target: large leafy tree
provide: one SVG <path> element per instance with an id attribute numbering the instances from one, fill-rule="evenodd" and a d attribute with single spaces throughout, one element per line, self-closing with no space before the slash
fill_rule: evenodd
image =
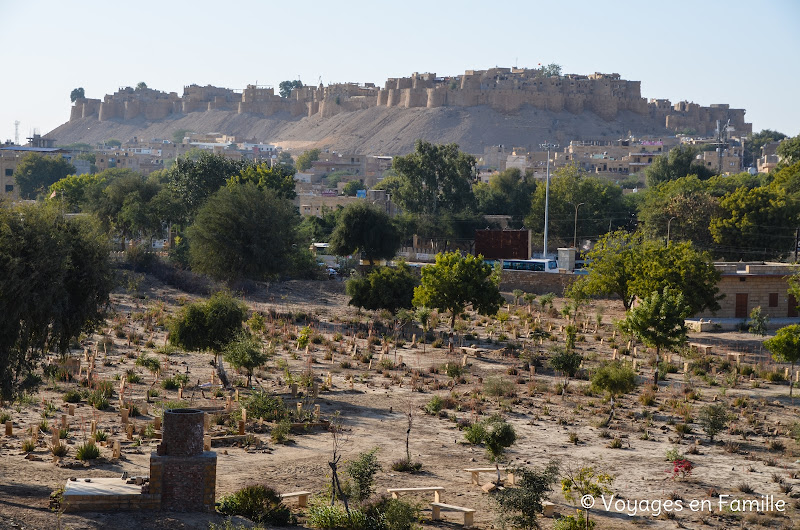
<path id="1" fill-rule="evenodd" d="M 645 177 L 647 186 L 651 187 L 670 180 L 675 180 L 693 174 L 702 180 L 706 179 L 712 176 L 713 172 L 706 168 L 702 163 L 698 163 L 695 158 L 699 151 L 697 148 L 690 146 L 678 146 L 671 149 L 668 154 L 657 157 L 653 162 L 645 171 Z"/>
<path id="2" fill-rule="evenodd" d="M 790 194 L 784 186 L 778 185 L 774 184 L 750 189 L 742 187 L 727 195 L 720 202 L 721 214 L 710 222 L 710 231 L 716 243 L 722 247 L 719 252 L 729 259 L 738 257 L 748 259 L 756 258 L 760 259 L 775 258 L 786 254 L 793 248 L 794 232 L 800 221 L 800 205 L 797 194 Z"/>
<path id="3" fill-rule="evenodd" d="M 776 153 L 781 157 L 781 162 L 788 165 L 794 164 L 800 161 L 800 135 L 793 138 L 783 140 L 776 149 Z"/>
<path id="4" fill-rule="evenodd" d="M 294 230 L 299 220 L 296 210 L 288 200 L 281 198 L 275 190 L 259 188 L 253 183 L 222 187 L 210 198 L 199 211 L 194 223 L 187 231 L 190 248 L 189 252 L 192 269 L 219 279 L 231 281 L 243 278 L 264 279 L 289 271 L 294 239 Z"/>
<path id="5" fill-rule="evenodd" d="M 794 367 L 800 360 L 800 325 L 795 324 L 779 328 L 774 337 L 764 341 L 764 347 L 772 354 L 773 358 L 776 362 L 790 363 L 792 375 L 794 372 Z M 793 384 L 790 377 L 789 386 L 789 395 L 792 396 L 792 390 Z"/>
<path id="6" fill-rule="evenodd" d="M 520 222 L 526 217 L 531 207 L 531 196 L 536 188 L 536 183 L 532 177 L 526 174 L 524 176 L 518 168 L 510 168 L 491 177 L 488 183 L 478 183 L 472 188 L 478 204 L 478 212 L 489 215 L 510 215 L 515 221 Z"/>
<path id="7" fill-rule="evenodd" d="M 557 170 L 550 183 L 549 198 L 549 218 L 548 237 L 556 241 L 556 246 L 570 245 L 576 232 L 575 208 L 578 204 L 577 235 L 595 238 L 609 230 L 628 227 L 633 219 L 635 208 L 624 198 L 620 187 L 606 180 L 588 175 L 576 166 L 572 165 Z M 533 195 L 530 213 L 525 220 L 525 226 L 530 228 L 535 233 L 542 234 L 544 230 L 544 214 L 546 199 L 546 190 L 544 186 L 539 186 Z"/>
<path id="8" fill-rule="evenodd" d="M 154 209 L 153 200 L 160 191 L 160 186 L 155 182 L 146 179 L 140 175 L 129 171 L 113 180 L 106 186 L 94 207 L 95 212 L 108 231 L 116 232 L 126 237 L 131 237 L 139 234 L 144 235 L 152 235 L 161 229 L 161 220 Z"/>
<path id="9" fill-rule="evenodd" d="M 398 232 L 392 221 L 386 213 L 361 201 L 347 206 L 338 216 L 335 227 L 329 241 L 331 252 L 338 255 L 349 255 L 358 251 L 362 253 L 371 266 L 375 260 L 393 258 L 400 245 L 400 241 Z"/>
<path id="10" fill-rule="evenodd" d="M 321 152 L 320 149 L 315 149 L 308 150 L 297 156 L 295 163 L 297 170 L 302 171 L 306 171 L 312 167 L 312 162 L 317 161 Z"/>
<path id="11" fill-rule="evenodd" d="M 65 220 L 56 207 L 47 205 L 0 209 L 0 313 L 3 317 L 0 321 L 0 399 L 11 399 L 20 391 L 34 386 L 37 380 L 30 376 L 44 354 L 49 351 L 68 352 L 70 341 L 82 332 L 92 330 L 101 320 L 112 285 L 112 274 L 109 262 L 107 239 L 89 217 Z"/>
<path id="12" fill-rule="evenodd" d="M 300 80 L 286 80 L 279 83 L 279 92 L 280 96 L 284 98 L 288 98 L 294 88 L 301 88 L 304 86 Z"/>
<path id="13" fill-rule="evenodd" d="M 780 132 L 768 129 L 765 129 L 757 133 L 752 133 L 744 140 L 744 146 L 743 163 L 745 167 L 755 165 L 756 159 L 760 157 L 762 147 L 767 143 L 784 139 L 786 135 Z"/>
<path id="14" fill-rule="evenodd" d="M 265 189 L 273 189 L 281 197 L 291 200 L 296 197 L 294 176 L 296 172 L 295 168 L 288 165 L 280 164 L 270 167 L 269 163 L 263 163 L 256 166 L 248 166 L 238 175 L 234 176 L 229 179 L 229 185 L 235 185 L 248 182 L 252 182 L 260 188 Z"/>
<path id="15" fill-rule="evenodd" d="M 75 103 L 79 98 L 83 98 L 85 97 L 85 93 L 84 88 L 80 87 L 73 89 L 70 94 L 70 99 L 72 103 Z"/>
<path id="16" fill-rule="evenodd" d="M 512 524 L 514 528 L 533 529 L 540 528 L 537 519 L 543 510 L 543 504 L 552 488 L 552 485 L 558 481 L 559 464 L 555 461 L 551 461 L 546 467 L 540 470 L 536 470 L 524 467 L 514 469 L 515 487 L 495 491 L 492 498 L 497 504 L 502 518 Z"/>
<path id="17" fill-rule="evenodd" d="M 476 164 L 475 158 L 460 151 L 457 144 L 437 145 L 417 139 L 414 152 L 404 156 L 394 157 L 393 168 L 397 176 L 387 178 L 386 186 L 392 193 L 393 200 L 406 212 L 425 217 L 432 218 L 445 214 L 457 214 L 470 209 L 474 209 L 475 202 L 471 187 Z"/>
<path id="18" fill-rule="evenodd" d="M 417 278 L 406 264 L 401 264 L 396 267 L 381 267 L 373 270 L 365 276 L 353 278 L 348 281 L 346 287 L 347 293 L 351 298 L 348 304 L 370 310 L 385 309 L 393 313 L 403 308 L 407 309 L 412 307 L 412 300 L 415 286 L 419 283 Z"/>
<path id="19" fill-rule="evenodd" d="M 636 386 L 636 375 L 630 367 L 618 361 L 614 361 L 602 365 L 593 375 L 591 379 L 592 386 L 598 390 L 607 392 L 610 398 L 611 408 L 609 417 L 609 421 L 613 418 L 615 406 L 614 399 L 616 397 L 631 392 Z"/>
<path id="20" fill-rule="evenodd" d="M 621 324 L 622 328 L 635 336 L 647 346 L 655 348 L 657 359 L 662 349 L 672 350 L 685 344 L 687 331 L 685 321 L 690 311 L 681 293 L 668 287 L 664 287 L 662 291 L 655 291 L 641 300 L 639 304 L 629 310 L 625 319 Z M 657 383 L 658 371 L 656 366 L 655 377 Z"/>
<path id="21" fill-rule="evenodd" d="M 62 157 L 58 156 L 53 157 L 42 155 L 38 153 L 29 153 L 18 164 L 14 172 L 14 177 L 19 189 L 20 197 L 32 200 L 37 194 L 42 193 L 53 184 L 68 175 L 76 172 L 75 167 Z"/>
<path id="22" fill-rule="evenodd" d="M 205 201 L 225 184 L 229 178 L 239 174 L 252 163 L 246 161 L 239 161 L 227 158 L 223 156 L 202 152 L 196 160 L 188 157 L 179 158 L 169 170 L 169 187 L 173 194 L 183 203 L 182 221 L 188 224 Z"/>
<path id="23" fill-rule="evenodd" d="M 466 255 L 462 257 L 457 251 L 437 254 L 435 264 L 424 266 L 421 270 L 421 283 L 414 291 L 413 303 L 417 307 L 426 307 L 451 312 L 451 330 L 454 329 L 456 316 L 465 310 L 466 304 L 471 304 L 476 311 L 483 315 L 494 315 L 504 301 L 499 291 L 499 274 L 479 256 Z"/>
<path id="24" fill-rule="evenodd" d="M 714 311 L 719 309 L 718 281 L 720 276 L 707 252 L 698 252 L 690 242 L 672 243 L 667 246 L 660 242 L 645 239 L 642 234 L 619 231 L 605 235 L 587 255 L 590 262 L 587 268 L 589 275 L 572 285 L 571 290 L 580 290 L 587 294 L 615 295 L 620 298 L 626 311 L 630 309 L 635 299 L 647 297 L 655 291 L 662 291 L 666 286 L 678 290 L 683 296 L 691 316 L 706 308 Z"/>

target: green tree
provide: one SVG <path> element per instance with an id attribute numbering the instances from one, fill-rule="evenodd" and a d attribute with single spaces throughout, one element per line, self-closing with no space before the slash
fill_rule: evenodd
<path id="1" fill-rule="evenodd" d="M 120 140 L 114 138 L 110 138 L 105 141 L 105 144 L 110 147 L 121 147 L 122 143 Z"/>
<path id="2" fill-rule="evenodd" d="M 397 172 L 397 177 L 387 177 L 386 187 L 391 191 L 393 199 L 404 211 L 432 219 L 445 214 L 458 214 L 466 210 L 474 209 L 475 201 L 471 187 L 475 171 L 476 161 L 474 157 L 461 152 L 456 144 L 437 145 L 421 140 L 416 140 L 414 153 L 393 158 L 393 169 Z"/>
<path id="3" fill-rule="evenodd" d="M 583 358 L 581 354 L 573 350 L 565 348 L 556 347 L 552 350 L 554 354 L 548 361 L 552 369 L 561 373 L 564 378 L 564 382 L 562 388 L 562 400 L 565 396 L 570 377 L 574 377 L 577 372 L 580 368 Z"/>
<path id="4" fill-rule="evenodd" d="M 311 149 L 304 152 L 300 155 L 296 157 L 295 164 L 298 171 L 306 171 L 312 167 L 312 162 L 319 160 L 320 149 Z"/>
<path id="5" fill-rule="evenodd" d="M 250 387 L 253 373 L 255 369 L 264 364 L 267 360 L 267 355 L 264 353 L 262 344 L 258 341 L 244 334 L 242 334 L 223 347 L 223 359 L 236 369 L 244 369 L 247 375 L 247 386 Z"/>
<path id="6" fill-rule="evenodd" d="M 281 151 L 278 155 L 278 163 L 289 166 L 294 166 L 294 160 L 291 155 L 288 151 Z"/>
<path id="7" fill-rule="evenodd" d="M 215 353 L 221 378 L 225 377 L 219 357 L 225 346 L 242 333 L 242 324 L 247 314 L 246 307 L 226 292 L 216 292 L 207 302 L 197 302 L 184 306 L 178 314 L 172 318 L 169 324 L 169 340 L 171 344 L 192 351 L 198 351 L 209 350 Z"/>
<path id="8" fill-rule="evenodd" d="M 681 145 L 673 148 L 666 154 L 656 157 L 652 164 L 645 169 L 645 176 L 647 187 L 653 187 L 663 182 L 674 180 L 693 174 L 702 180 L 707 179 L 713 175 L 712 171 L 706 168 L 703 164 L 696 161 L 695 158 L 699 151 L 696 147 L 686 146 Z"/>
<path id="9" fill-rule="evenodd" d="M 108 183 L 107 176 L 104 171 L 103 173 L 93 174 L 69 175 L 52 184 L 48 190 L 48 196 L 65 208 L 66 211 L 77 212 L 88 208 L 90 202 L 96 202 L 101 195 L 103 190 Z"/>
<path id="10" fill-rule="evenodd" d="M 321 217 L 313 216 L 304 216 L 298 228 L 298 239 L 307 244 L 314 242 L 328 242 L 332 233 L 336 226 L 339 216 L 344 209 L 341 205 L 333 209 L 322 206 Z"/>
<path id="11" fill-rule="evenodd" d="M 587 268 L 588 275 L 574 284 L 570 289 L 579 289 L 588 294 L 615 295 L 620 298 L 626 311 L 630 309 L 634 300 L 648 296 L 655 291 L 662 291 L 664 287 L 673 288 L 681 292 L 690 310 L 690 316 L 706 308 L 714 311 L 719 309 L 718 281 L 720 276 L 714 267 L 710 255 L 704 252 L 698 252 L 689 241 L 666 246 L 662 243 L 644 238 L 642 234 L 618 231 L 604 235 L 587 255 L 590 262 Z"/>
<path id="12" fill-rule="evenodd" d="M 793 138 L 783 140 L 776 149 L 776 153 L 781 157 L 781 161 L 783 164 L 790 165 L 800 162 L 800 135 Z"/>
<path id="13" fill-rule="evenodd" d="M 510 168 L 491 177 L 488 183 L 477 183 L 473 188 L 473 192 L 476 198 L 478 211 L 486 215 L 510 215 L 514 221 L 521 222 L 528 214 L 531 207 L 531 196 L 536 189 L 536 183 L 531 174 L 523 174 L 518 168 Z"/>
<path id="14" fill-rule="evenodd" d="M 562 72 L 562 66 L 555 63 L 551 63 L 551 64 L 541 67 L 538 76 L 541 77 L 560 77 Z"/>
<path id="15" fill-rule="evenodd" d="M 716 243 L 724 247 L 724 256 L 730 260 L 736 258 L 751 259 L 755 256 L 761 259 L 775 258 L 785 255 L 792 249 L 795 229 L 800 221 L 800 203 L 797 196 L 792 196 L 785 187 L 778 185 L 770 185 L 750 189 L 742 187 L 727 195 L 720 202 L 721 214 L 712 220 L 709 229 Z"/>
<path id="16" fill-rule="evenodd" d="M 251 182 L 246 184 L 224 187 L 211 197 L 199 211 L 194 223 L 187 231 L 189 242 L 189 256 L 192 269 L 219 279 L 232 281 L 243 278 L 262 279 L 275 276 L 288 270 L 294 241 L 294 229 L 299 220 L 296 210 L 289 201 L 278 196 L 277 192 L 271 189 L 261 189 Z"/>
<path id="17" fill-rule="evenodd" d="M 38 194 L 43 192 L 56 182 L 76 172 L 76 168 L 61 156 L 50 157 L 36 153 L 30 153 L 24 156 L 15 169 L 13 175 L 19 189 L 20 197 L 27 199 L 33 199 Z"/>
<path id="18" fill-rule="evenodd" d="M 636 209 L 623 198 L 622 189 L 608 180 L 588 175 L 577 166 L 571 165 L 557 170 L 550 183 L 549 196 L 549 219 L 548 238 L 554 241 L 556 246 L 571 246 L 576 231 L 579 238 L 584 234 L 594 237 L 607 232 L 610 226 L 614 229 L 629 226 Z M 546 188 L 540 185 L 533 194 L 530 213 L 525 219 L 525 226 L 530 228 L 535 234 L 544 234 L 544 214 L 546 198 Z M 577 228 L 575 220 L 576 205 L 578 205 Z"/>
<path id="19" fill-rule="evenodd" d="M 698 416 L 698 421 L 709 438 L 712 443 L 716 434 L 722 431 L 725 427 L 729 419 L 727 405 L 723 403 L 715 403 L 702 407 Z"/>
<path id="20" fill-rule="evenodd" d="M 685 324 L 685 320 L 688 316 L 690 309 L 684 299 L 682 293 L 665 286 L 662 291 L 655 291 L 640 300 L 639 304 L 628 310 L 626 317 L 620 325 L 625 331 L 632 334 L 648 347 L 656 348 L 657 359 L 662 349 L 673 350 L 685 343 L 687 330 Z"/>
<path id="21" fill-rule="evenodd" d="M 84 88 L 80 87 L 73 89 L 70 94 L 70 102 L 75 103 L 77 99 L 85 97 L 85 93 Z"/>
<path id="22" fill-rule="evenodd" d="M 399 235 L 388 214 L 362 201 L 349 205 L 339 214 L 336 225 L 330 237 L 330 251 L 337 255 L 348 255 L 353 254 L 357 251 L 362 253 L 370 266 L 374 266 L 377 259 L 392 259 L 400 246 Z"/>
<path id="23" fill-rule="evenodd" d="M 465 310 L 466 304 L 471 304 L 478 313 L 484 315 L 494 315 L 503 303 L 499 290 L 499 273 L 485 263 L 482 256 L 467 255 L 463 257 L 457 252 L 437 254 L 435 264 L 424 266 L 421 270 L 421 284 L 415 288 L 413 302 L 416 307 L 428 307 L 451 312 L 451 330 L 454 330 L 456 316 Z"/>
<path id="24" fill-rule="evenodd" d="M 492 499 L 496 504 L 503 520 L 511 524 L 514 528 L 533 529 L 539 528 L 537 517 L 543 510 L 543 504 L 548 494 L 558 479 L 559 463 L 552 461 L 543 470 L 536 470 L 524 467 L 513 469 L 516 487 L 493 491 Z"/>
<path id="25" fill-rule="evenodd" d="M 416 277 L 406 264 L 402 263 L 396 267 L 378 267 L 365 276 L 352 278 L 347 282 L 346 289 L 347 293 L 351 298 L 348 305 L 360 307 L 370 310 L 385 309 L 396 314 L 398 310 L 411 308 L 414 289 L 418 282 Z"/>
<path id="26" fill-rule="evenodd" d="M 279 83 L 279 93 L 281 97 L 286 98 L 290 97 L 291 93 L 294 88 L 302 88 L 303 86 L 302 82 L 299 80 L 290 81 L 292 80 L 286 80 Z"/>
<path id="27" fill-rule="evenodd" d="M 273 189 L 281 197 L 287 199 L 292 200 L 296 197 L 294 176 L 297 171 L 291 166 L 280 164 L 270 167 L 269 163 L 263 163 L 256 166 L 249 166 L 242 170 L 240 174 L 231 177 L 228 181 L 228 186 L 234 186 L 245 183 L 251 182 L 262 189 Z"/>
<path id="28" fill-rule="evenodd" d="M 761 148 L 768 143 L 782 140 L 787 137 L 785 134 L 773 130 L 765 129 L 757 133 L 751 133 L 744 142 L 744 146 L 743 163 L 744 167 L 754 166 L 756 159 L 760 157 L 761 153 Z"/>
<path id="29" fill-rule="evenodd" d="M 174 131 L 172 136 L 173 140 L 173 143 L 178 144 L 182 144 L 185 137 L 193 131 L 186 129 L 179 129 Z"/>
<path id="30" fill-rule="evenodd" d="M 561 481 L 562 491 L 565 499 L 572 502 L 578 502 L 584 495 L 589 495 L 596 499 L 604 495 L 608 495 L 612 493 L 611 486 L 613 483 L 614 477 L 609 474 L 596 470 L 591 466 L 584 466 L 576 470 L 568 466 L 565 471 Z M 586 517 L 586 524 L 590 526 L 589 519 L 589 509 L 584 506 Z"/>
<path id="31" fill-rule="evenodd" d="M 593 375 L 591 379 L 592 386 L 601 391 L 607 392 L 611 401 L 611 411 L 609 417 L 609 422 L 613 417 L 615 408 L 614 398 L 632 391 L 636 386 L 636 375 L 630 367 L 623 365 L 619 360 L 603 364 Z"/>
<path id="32" fill-rule="evenodd" d="M 359 180 L 350 180 L 343 188 L 343 194 L 347 196 L 356 196 L 358 191 L 364 188 L 364 184 Z"/>
<path id="33" fill-rule="evenodd" d="M 0 313 L 3 317 L 0 321 L 0 400 L 11 399 L 20 392 L 35 387 L 40 380 L 32 374 L 45 352 L 67 353 L 70 343 L 82 332 L 91 332 L 103 319 L 113 281 L 113 275 L 108 258 L 108 239 L 91 218 L 64 219 L 54 205 L 38 205 L 0 208 Z"/>
<path id="34" fill-rule="evenodd" d="M 202 152 L 196 160 L 189 158 L 188 154 L 184 157 L 178 159 L 168 170 L 169 188 L 184 206 L 181 221 L 186 224 L 190 224 L 198 210 L 209 197 L 226 184 L 229 178 L 238 175 L 251 164 L 250 162 L 233 160 L 223 156 Z"/>
<path id="35" fill-rule="evenodd" d="M 135 90 L 140 91 L 147 89 L 148 88 L 146 83 L 144 82 L 139 82 L 136 86 Z"/>
<path id="36" fill-rule="evenodd" d="M 160 186 L 156 183 L 147 180 L 141 175 L 129 170 L 123 170 L 105 187 L 98 200 L 91 207 L 108 231 L 118 233 L 126 237 L 132 237 L 139 234 L 148 236 L 160 232 L 161 228 L 161 219 L 156 214 L 153 208 L 153 200 L 160 190 Z"/>
<path id="37" fill-rule="evenodd" d="M 778 329 L 775 336 L 764 341 L 763 345 L 769 351 L 776 362 L 787 363 L 791 363 L 791 373 L 794 374 L 794 367 L 796 363 L 800 362 L 800 325 L 794 324 Z M 792 396 L 792 390 L 793 384 L 790 377 L 789 384 L 789 395 Z"/>
<path id="38" fill-rule="evenodd" d="M 477 444 L 484 444 L 490 462 L 494 463 L 496 467 L 498 485 L 502 483 L 499 467 L 499 463 L 503 460 L 506 449 L 512 446 L 516 441 L 517 436 L 514 428 L 501 417 L 497 415 L 493 415 L 483 421 L 470 431 L 471 435 L 470 443 Z"/>
<path id="39" fill-rule="evenodd" d="M 769 317 L 763 313 L 760 305 L 752 309 L 750 313 L 750 319 L 748 329 L 750 333 L 755 335 L 764 336 L 767 334 L 767 325 L 769 321 Z"/>

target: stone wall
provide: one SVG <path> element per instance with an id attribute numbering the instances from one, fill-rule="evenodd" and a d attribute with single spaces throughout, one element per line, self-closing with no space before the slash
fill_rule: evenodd
<path id="1" fill-rule="evenodd" d="M 504 292 L 511 292 L 516 289 L 535 294 L 540 295 L 552 292 L 559 296 L 562 296 L 567 287 L 580 277 L 570 273 L 557 274 L 540 272 L 526 271 L 502 270 L 500 286 L 500 290 Z"/>

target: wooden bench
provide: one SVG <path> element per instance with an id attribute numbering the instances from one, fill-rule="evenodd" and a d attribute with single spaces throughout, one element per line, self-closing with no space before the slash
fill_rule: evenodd
<path id="1" fill-rule="evenodd" d="M 308 498 L 312 493 L 309 491 L 298 491 L 295 492 L 280 494 L 280 497 L 283 499 L 297 497 L 298 499 L 298 507 L 307 507 Z"/>
<path id="2" fill-rule="evenodd" d="M 464 528 L 470 528 L 473 526 L 475 509 L 446 504 L 435 502 L 431 503 L 432 509 L 432 520 L 441 520 L 441 510 L 462 512 L 464 515 Z"/>
<path id="3" fill-rule="evenodd" d="M 542 508 L 543 508 L 542 512 L 544 517 L 549 517 L 547 518 L 553 517 L 554 511 L 556 505 L 554 503 L 547 501 L 543 501 L 542 504 Z"/>
<path id="4" fill-rule="evenodd" d="M 472 484 L 480 485 L 479 478 L 479 473 L 486 473 L 488 472 L 495 473 L 498 471 L 494 468 L 487 467 L 485 468 L 467 468 L 463 470 L 471 473 Z M 515 485 L 515 479 L 513 473 L 508 472 L 508 468 L 500 467 L 500 471 L 506 473 L 506 479 L 510 485 Z"/>
<path id="5" fill-rule="evenodd" d="M 444 491 L 444 487 L 411 487 L 409 488 L 387 488 L 387 492 L 391 494 L 393 499 L 397 499 L 400 493 L 425 492 L 432 491 L 434 492 L 434 502 L 441 503 L 440 493 Z"/>

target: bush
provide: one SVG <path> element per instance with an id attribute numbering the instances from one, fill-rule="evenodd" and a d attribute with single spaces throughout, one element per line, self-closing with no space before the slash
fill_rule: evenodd
<path id="1" fill-rule="evenodd" d="M 36 444 L 32 439 L 28 439 L 23 441 L 22 446 L 22 451 L 26 453 L 28 453 L 33 452 L 36 448 Z"/>
<path id="2" fill-rule="evenodd" d="M 289 435 L 291 428 L 291 422 L 287 419 L 283 419 L 271 430 L 270 435 L 271 439 L 274 443 L 283 444 L 289 441 Z"/>
<path id="3" fill-rule="evenodd" d="M 420 471 L 423 465 L 419 462 L 412 462 L 404 458 L 405 459 L 398 460 L 392 463 L 391 467 L 392 471 L 413 473 Z"/>
<path id="4" fill-rule="evenodd" d="M 493 494 L 492 499 L 496 504 L 503 523 L 510 523 L 513 528 L 538 528 L 537 514 L 542 512 L 542 504 L 546 496 L 551 490 L 553 484 L 557 481 L 558 471 L 558 466 L 557 462 L 551 462 L 547 467 L 540 471 L 533 470 L 525 467 L 517 468 L 513 470 L 516 481 L 518 487 L 496 490 Z"/>
<path id="5" fill-rule="evenodd" d="M 106 410 L 109 406 L 109 400 L 102 391 L 98 389 L 90 393 L 87 398 L 87 402 L 97 410 Z"/>
<path id="6" fill-rule="evenodd" d="M 582 511 L 581 511 L 575 516 L 567 516 L 559 518 L 555 523 L 552 530 L 590 530 L 594 528 L 596 524 L 596 520 L 590 520 L 587 522 Z"/>
<path id="7" fill-rule="evenodd" d="M 86 443 L 79 446 L 76 450 L 76 456 L 79 460 L 84 461 L 96 459 L 100 456 L 100 452 L 99 447 L 93 444 Z"/>
<path id="8" fill-rule="evenodd" d="M 82 398 L 81 392 L 74 389 L 69 389 L 62 397 L 63 401 L 69 403 L 79 403 Z M 4 423 L 1 420 L 0 423 Z"/>
<path id="9" fill-rule="evenodd" d="M 109 381 L 104 380 L 97 383 L 94 390 L 106 398 L 109 399 L 113 396 L 113 389 L 114 385 Z"/>
<path id="10" fill-rule="evenodd" d="M 342 505 L 312 504 L 307 511 L 307 524 L 312 528 L 323 530 L 359 530 L 366 529 L 366 516 L 360 510 L 354 509 L 350 509 L 350 518 Z"/>
<path id="11" fill-rule="evenodd" d="M 481 444 L 485 438 L 486 434 L 486 430 L 482 423 L 476 423 L 464 429 L 464 434 L 465 438 L 470 444 L 475 445 Z"/>
<path id="12" fill-rule="evenodd" d="M 54 457 L 65 457 L 68 453 L 68 448 L 66 444 L 60 443 L 59 444 L 53 445 L 49 448 Z"/>
<path id="13" fill-rule="evenodd" d="M 426 413 L 432 415 L 436 415 L 442 410 L 443 406 L 443 399 L 439 396 L 433 396 L 425 406 L 424 409 Z"/>
<path id="14" fill-rule="evenodd" d="M 94 434 L 94 438 L 96 442 L 107 441 L 108 437 L 108 433 L 102 430 L 96 430 Z"/>
<path id="15" fill-rule="evenodd" d="M 419 519 L 420 508 L 416 505 L 399 499 L 392 499 L 384 495 L 369 503 L 362 505 L 360 510 L 366 517 L 366 522 L 367 528 L 377 530 L 409 530 L 415 527 Z"/>
<path id="16" fill-rule="evenodd" d="M 356 459 L 347 463 L 344 469 L 354 482 L 351 489 L 352 497 L 356 502 L 361 502 L 365 500 L 374 493 L 373 488 L 374 476 L 380 469 L 376 456 L 377 448 L 360 454 Z"/>
<path id="17" fill-rule="evenodd" d="M 506 379 L 501 376 L 489 376 L 484 383 L 484 391 L 488 396 L 497 397 L 512 397 L 515 392 L 515 386 L 513 381 Z"/>
<path id="18" fill-rule="evenodd" d="M 286 416 L 286 410 L 282 399 L 270 395 L 265 392 L 257 391 L 244 400 L 244 406 L 247 411 L 248 418 L 255 419 L 261 418 L 267 421 L 278 421 Z"/>
<path id="19" fill-rule="evenodd" d="M 231 516 L 237 515 L 246 517 L 259 524 L 266 524 L 284 526 L 289 523 L 291 516 L 289 508 L 283 505 L 280 495 L 273 489 L 264 485 L 251 485 L 243 488 L 232 494 L 221 498 L 218 510 L 221 514 Z"/>

